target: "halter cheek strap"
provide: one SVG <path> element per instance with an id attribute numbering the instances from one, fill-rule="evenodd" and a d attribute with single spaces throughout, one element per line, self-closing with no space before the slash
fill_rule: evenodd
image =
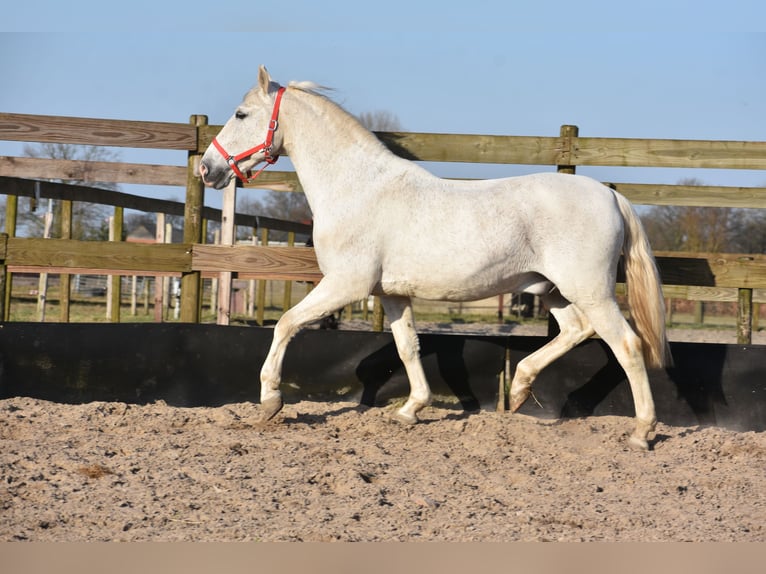
<path id="1" fill-rule="evenodd" d="M 235 174 L 243 183 L 247 183 L 255 179 L 269 165 L 273 165 L 278 159 L 280 155 L 272 155 L 274 134 L 278 127 L 278 119 L 282 96 L 285 90 L 285 87 L 280 87 L 275 98 L 274 106 L 264 142 L 252 148 L 246 150 L 236 155 L 230 155 L 218 141 L 217 137 L 212 140 L 212 144 L 224 158 L 227 163 Z M 241 171 L 237 165 L 239 161 L 246 159 L 259 152 L 263 152 L 264 156 L 263 161 L 268 163 L 254 174 L 249 169 L 246 174 Z"/>

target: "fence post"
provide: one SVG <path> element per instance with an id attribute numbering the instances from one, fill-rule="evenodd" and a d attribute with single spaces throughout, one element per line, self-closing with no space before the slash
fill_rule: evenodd
<path id="1" fill-rule="evenodd" d="M 223 197 L 221 228 L 221 245 L 234 245 L 236 237 L 235 212 L 236 204 L 236 180 L 232 179 L 230 183 L 224 189 L 222 193 Z M 229 325 L 231 313 L 232 281 L 233 275 L 231 271 L 223 271 L 219 273 L 219 279 L 217 309 L 217 325 Z"/>
<path id="2" fill-rule="evenodd" d="M 738 288 L 738 308 L 737 331 L 737 344 L 748 345 L 752 343 L 752 329 L 753 289 L 749 288 Z"/>
<path id="3" fill-rule="evenodd" d="M 163 321 L 168 318 L 168 310 L 170 309 L 171 299 L 171 294 L 172 276 L 163 276 L 161 297 L 162 299 L 161 307 L 163 316 Z M 173 243 L 173 230 L 172 223 L 165 221 L 164 238 L 164 243 Z"/>
<path id="4" fill-rule="evenodd" d="M 561 163 L 557 165 L 557 172 L 565 174 L 575 174 L 576 168 L 572 159 L 572 150 L 573 146 L 572 139 L 579 137 L 579 127 L 574 125 L 562 125 L 560 128 L 560 135 L 562 147 L 562 153 L 560 159 Z M 555 337 L 560 331 L 559 326 L 552 314 L 548 314 L 548 337 Z"/>
<path id="5" fill-rule="evenodd" d="M 4 321 L 5 311 L 5 298 L 7 283 L 7 279 L 8 275 L 5 263 L 8 237 L 6 233 L 1 233 L 0 236 L 0 321 Z"/>
<path id="6" fill-rule="evenodd" d="M 267 281 L 261 278 L 257 283 L 256 320 L 260 326 L 264 326 L 265 318 L 266 295 Z M 267 246 L 269 242 L 269 230 L 263 226 L 260 231 L 260 244 L 263 246 Z"/>
<path id="7" fill-rule="evenodd" d="M 121 291 L 121 281 L 122 277 L 119 275 L 112 275 L 109 279 L 109 283 L 111 287 L 110 294 L 110 305 L 111 313 L 109 318 L 112 323 L 120 323 Z M 113 220 L 112 240 L 116 242 L 122 241 L 124 213 L 124 208 L 120 207 L 115 207 Z"/>
<path id="8" fill-rule="evenodd" d="M 39 275 L 38 287 L 37 304 L 38 322 L 44 322 L 47 308 L 48 272 L 41 272 Z M 50 239 L 53 220 L 53 199 L 48 199 L 48 208 L 44 215 L 44 227 L 43 238 Z"/>
<path id="9" fill-rule="evenodd" d="M 218 313 L 218 295 L 220 280 L 220 273 L 211 279 L 210 306 L 210 311 L 217 321 Z M 219 228 L 214 230 L 213 237 L 213 245 L 221 245 L 221 230 Z"/>
<path id="10" fill-rule="evenodd" d="M 184 215 L 184 225 L 183 242 L 187 244 L 202 243 L 203 221 L 202 213 L 204 205 L 204 185 L 198 174 L 198 164 L 202 154 L 201 150 L 197 149 L 188 153 L 187 164 L 187 185 Z M 201 272 L 196 271 L 182 273 L 181 282 L 181 305 L 180 318 L 181 322 L 198 323 L 200 319 L 201 300 Z M 198 128 L 207 125 L 209 119 L 204 115 L 192 115 L 189 122 Z"/>
<path id="11" fill-rule="evenodd" d="M 204 317 L 203 313 L 204 309 L 204 279 L 201 272 L 200 272 L 198 306 L 198 310 L 199 322 L 204 322 Z M 208 242 L 208 234 L 209 220 L 203 216 L 202 223 L 202 230 L 201 243 L 204 244 Z M 211 300 L 210 308 L 212 313 L 214 306 L 214 302 Z"/>
<path id="12" fill-rule="evenodd" d="M 283 313 L 289 310 L 291 306 L 292 296 L 292 281 L 288 280 L 284 280 L 283 297 Z M 288 232 L 288 238 L 287 243 L 288 247 L 294 247 L 295 241 L 295 232 L 290 231 L 292 232 Z"/>
<path id="13" fill-rule="evenodd" d="M 384 327 L 384 312 L 380 298 L 381 297 L 375 296 L 373 300 L 373 309 L 372 330 L 378 332 L 382 332 Z"/>
<path id="14" fill-rule="evenodd" d="M 5 233 L 8 237 L 15 237 L 17 224 L 18 202 L 18 196 L 14 195 L 6 195 L 6 204 Z M 5 322 L 10 320 L 10 306 L 12 291 L 13 273 L 6 270 L 8 269 L 3 265 L 3 277 L 4 291 L 2 294 L 3 299 L 2 304 L 2 314 L 0 318 Z"/>
<path id="15" fill-rule="evenodd" d="M 59 293 L 60 315 L 60 321 L 66 323 L 70 322 L 71 288 L 71 275 L 67 273 L 59 275 Z M 72 239 L 73 210 L 73 202 L 70 200 L 63 200 L 61 204 L 61 239 Z"/>
<path id="16" fill-rule="evenodd" d="M 579 127 L 574 125 L 562 125 L 560 128 L 560 136 L 562 143 L 562 155 L 560 159 L 563 163 L 557 165 L 557 173 L 575 174 L 576 167 L 572 161 L 572 151 L 573 147 L 571 139 L 579 137 Z"/>
<path id="17" fill-rule="evenodd" d="M 164 298 L 163 294 L 165 287 L 165 280 L 163 275 L 157 275 L 155 278 L 154 301 L 154 322 L 159 323 L 164 322 Z M 156 213 L 156 222 L 155 243 L 165 243 L 165 213 Z"/>

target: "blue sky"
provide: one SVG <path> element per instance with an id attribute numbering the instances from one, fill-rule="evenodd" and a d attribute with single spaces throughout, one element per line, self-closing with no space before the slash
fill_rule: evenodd
<path id="1" fill-rule="evenodd" d="M 746 140 L 766 140 L 766 9 L 762 0 L 704 3 L 687 1 L 603 2 L 450 2 L 346 2 L 294 0 L 287 2 L 167 2 L 136 0 L 116 11 L 106 2 L 37 2 L 33 0 L 5 7 L 0 32 L 0 110 L 9 112 L 160 121 L 187 122 L 191 114 L 208 114 L 211 123 L 223 123 L 255 81 L 258 64 L 264 63 L 277 81 L 312 80 L 335 88 L 334 98 L 353 113 L 382 110 L 394 113 L 408 131 L 554 136 L 564 123 L 579 125 L 581 136 Z M 615 181 L 648 181 L 673 183 L 684 177 L 696 177 L 709 184 L 766 186 L 766 173 L 745 171 L 630 170 L 615 168 L 581 172 Z M 479 177 L 508 175 L 540 169 L 529 167 L 440 165 L 431 168 L 441 175 Z M 124 161 L 185 164 L 183 153 L 122 150 Z M 139 189 L 123 185 L 124 191 L 162 197 L 183 198 L 182 189 Z M 0 155 L 19 155 L 21 144 L 0 142 Z M 214 191 L 208 191 L 209 204 L 215 205 Z"/>

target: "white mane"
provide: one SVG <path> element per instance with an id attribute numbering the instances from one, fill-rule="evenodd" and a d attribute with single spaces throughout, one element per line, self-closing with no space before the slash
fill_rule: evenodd
<path id="1" fill-rule="evenodd" d="M 359 119 L 330 97 L 329 92 L 333 92 L 335 89 L 318 84 L 312 81 L 289 81 L 288 87 L 317 97 L 326 105 L 338 110 L 339 114 L 335 116 L 335 120 L 342 123 L 347 137 L 352 133 L 356 134 L 378 149 L 388 151 L 385 145 L 364 126 Z"/>
<path id="2" fill-rule="evenodd" d="M 317 95 L 321 95 L 326 96 L 328 92 L 332 92 L 334 88 L 323 86 L 312 81 L 289 81 L 288 87 L 294 88 L 299 90 Z"/>

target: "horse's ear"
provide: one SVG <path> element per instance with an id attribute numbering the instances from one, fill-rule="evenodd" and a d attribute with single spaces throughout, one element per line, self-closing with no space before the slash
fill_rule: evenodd
<path id="1" fill-rule="evenodd" d="M 268 94 L 269 90 L 269 85 L 271 81 L 271 78 L 266 68 L 262 65 L 260 65 L 259 68 L 258 80 L 259 86 L 261 90 L 264 94 Z"/>

